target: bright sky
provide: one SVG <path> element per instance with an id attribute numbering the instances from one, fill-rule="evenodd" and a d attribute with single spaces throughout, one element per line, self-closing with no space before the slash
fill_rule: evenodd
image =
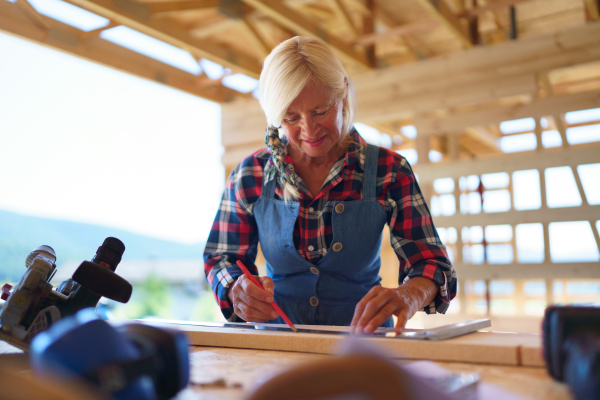
<path id="1" fill-rule="evenodd" d="M 0 35 L 0 208 L 33 215 L 87 222 L 116 227 L 156 237 L 189 243 L 199 242 L 206 238 L 223 190 L 224 174 L 220 159 L 223 150 L 220 144 L 220 105 L 173 89 L 5 35 Z"/>

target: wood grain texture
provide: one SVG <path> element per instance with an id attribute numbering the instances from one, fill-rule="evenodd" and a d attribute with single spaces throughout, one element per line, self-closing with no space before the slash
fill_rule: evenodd
<path id="1" fill-rule="evenodd" d="M 530 334 L 514 334 L 490 332 L 477 332 L 472 334 L 443 341 L 428 341 L 388 338 L 363 337 L 362 340 L 379 349 L 389 357 L 407 359 L 427 359 L 437 361 L 470 362 L 504 365 L 521 365 L 521 347 L 526 346 L 534 352 L 538 335 Z M 270 350 L 325 354 L 335 354 L 346 339 L 346 335 L 298 333 L 260 331 L 253 329 L 221 328 L 171 324 L 168 326 L 185 331 L 192 345 L 263 350 Z"/>
<path id="2" fill-rule="evenodd" d="M 190 350 L 192 367 L 191 384 L 179 397 L 184 398 L 189 394 L 201 399 L 243 399 L 255 388 L 274 376 L 303 365 L 314 364 L 331 359 L 329 355 L 293 352 L 271 351 L 214 347 L 192 346 Z M 513 394 L 524 396 L 530 399 L 561 400 L 571 399 L 567 386 L 555 381 L 549 376 L 544 368 L 536 367 L 497 365 L 453 362 L 436 362 L 437 365 L 454 373 L 480 373 L 482 383 L 495 385 Z M 222 382 L 226 387 L 215 387 L 211 382 Z M 394 360 L 398 364 L 408 363 L 401 360 Z M 487 400 L 486 396 L 480 399 Z"/>

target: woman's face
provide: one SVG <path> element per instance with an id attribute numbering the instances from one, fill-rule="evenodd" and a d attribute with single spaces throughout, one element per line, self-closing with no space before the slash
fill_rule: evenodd
<path id="1" fill-rule="evenodd" d="M 298 150 L 310 157 L 319 157 L 336 155 L 337 144 L 340 137 L 343 123 L 343 102 L 336 98 L 328 88 L 311 80 L 305 86 L 301 92 L 290 105 L 284 117 L 282 127 L 291 145 Z"/>

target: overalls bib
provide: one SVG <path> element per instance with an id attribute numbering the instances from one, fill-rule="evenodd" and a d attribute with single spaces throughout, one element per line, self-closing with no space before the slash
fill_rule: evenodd
<path id="1" fill-rule="evenodd" d="M 332 217 L 333 241 L 325 256 L 314 264 L 301 257 L 294 245 L 293 238 L 294 225 L 299 213 L 299 202 L 283 202 L 274 198 L 276 179 L 271 180 L 265 184 L 260 197 L 254 205 L 254 214 L 258 225 L 259 239 L 266 262 L 267 275 L 273 279 L 275 287 L 274 300 L 295 324 L 326 325 L 350 325 L 356 305 L 372 287 L 379 285 L 380 253 L 383 228 L 386 222 L 386 212 L 376 198 L 376 181 L 378 157 L 378 147 L 369 145 L 367 149 L 362 189 L 364 198 L 347 202 L 335 201 L 333 205 Z M 392 327 L 394 322 L 391 317 L 383 326 Z M 279 318 L 269 322 L 276 323 L 286 323 Z"/>

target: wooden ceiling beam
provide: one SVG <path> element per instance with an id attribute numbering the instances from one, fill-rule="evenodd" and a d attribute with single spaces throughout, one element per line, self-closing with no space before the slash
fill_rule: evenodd
<path id="1" fill-rule="evenodd" d="M 82 35 L 80 30 L 44 16 L 39 16 L 48 29 L 43 29 L 26 15 L 18 6 L 4 0 L 0 5 L 0 31 L 83 59 L 143 78 L 166 85 L 197 96 L 216 102 L 223 102 L 233 98 L 233 90 L 223 87 L 204 88 L 197 83 L 205 79 L 188 73 L 99 38 Z"/>
<path id="2" fill-rule="evenodd" d="M 242 18 L 242 21 L 247 30 L 249 34 L 249 39 L 254 42 L 255 47 L 261 56 L 261 58 L 265 58 L 269 54 L 271 50 L 270 46 L 267 44 L 248 16 L 247 15 Z"/>
<path id="3" fill-rule="evenodd" d="M 538 74 L 542 72 L 600 60 L 600 24 L 589 24 L 550 35 L 524 39 L 514 42 L 507 42 L 493 46 L 481 47 L 463 52 L 450 54 L 441 59 L 432 59 L 388 68 L 382 71 L 372 71 L 357 75 L 354 80 L 358 85 L 363 82 L 371 88 L 389 88 L 395 84 L 402 84 L 397 88 L 398 94 L 407 95 L 413 93 L 420 93 L 463 85 L 471 86 L 475 83 L 491 81 L 518 74 Z"/>
<path id="4" fill-rule="evenodd" d="M 478 141 L 494 152 L 501 152 L 499 145 L 499 138 L 489 131 L 483 127 L 469 127 L 464 130 L 466 134 L 473 139 Z"/>
<path id="5" fill-rule="evenodd" d="M 147 3 L 150 13 L 154 14 L 159 13 L 176 12 L 181 11 L 194 10 L 212 8 L 219 8 L 219 0 L 180 0 L 178 1 L 162 1 Z"/>
<path id="6" fill-rule="evenodd" d="M 204 23 L 188 27 L 188 33 L 195 38 L 203 39 L 219 33 L 220 32 L 227 29 L 230 29 L 239 24 L 239 21 L 235 20 L 226 17 L 222 17 L 224 18 L 209 24 Z"/>
<path id="7" fill-rule="evenodd" d="M 234 71 L 243 73 L 257 79 L 261 70 L 261 65 L 258 60 L 241 53 L 237 53 L 220 45 L 204 40 L 195 39 L 173 22 L 164 20 L 151 20 L 151 13 L 149 5 L 130 0 L 64 0 L 74 5 L 90 11 L 125 26 L 187 51 L 195 57 L 208 59 Z"/>
<path id="8" fill-rule="evenodd" d="M 600 2 L 597 0 L 584 0 L 586 11 L 587 18 L 591 21 L 595 21 L 600 20 Z"/>
<path id="9" fill-rule="evenodd" d="M 533 169 L 543 170 L 547 168 L 566 166 L 576 167 L 579 165 L 597 163 L 600 147 L 597 142 L 583 145 L 573 146 L 567 149 L 545 149 L 541 151 L 532 151 L 498 155 L 492 155 L 482 158 L 430 164 L 416 164 L 415 169 L 419 175 L 419 182 L 428 183 L 442 176 L 451 177 L 457 179 L 462 176 L 469 176 L 475 172 L 479 175 L 504 171 L 510 174 L 515 171 Z M 574 213 L 585 212 L 579 207 L 571 207 Z M 600 206 L 596 205 L 595 209 L 600 211 Z M 497 215 L 507 215 L 502 212 Z M 570 219 L 574 222 L 579 219 Z M 461 217 L 460 213 L 456 216 Z M 519 212 L 526 214 L 528 212 Z"/>
<path id="10" fill-rule="evenodd" d="M 342 4 L 341 0 L 329 0 L 332 8 L 335 14 L 338 18 L 344 24 L 348 30 L 352 33 L 353 37 L 357 37 L 359 33 L 354 25 L 349 13 L 344 4 Z"/>
<path id="11" fill-rule="evenodd" d="M 379 41 L 405 36 L 433 29 L 439 26 L 441 22 L 437 19 L 434 18 L 412 22 L 391 28 L 384 32 L 363 35 L 356 39 L 354 43 L 361 45 L 371 45 Z"/>
<path id="12" fill-rule="evenodd" d="M 513 6 L 519 3 L 521 3 L 532 0 L 500 0 L 484 5 L 465 10 L 457 14 L 457 17 L 462 18 L 466 18 L 478 16 L 484 13 L 489 11 L 493 11 Z"/>
<path id="13" fill-rule="evenodd" d="M 334 36 L 328 35 L 327 32 L 316 25 L 311 21 L 299 15 L 280 1 L 276 0 L 241 0 L 245 3 L 257 10 L 268 16 L 279 24 L 289 29 L 298 35 L 316 37 L 326 42 L 342 61 L 356 66 L 363 70 L 370 69 L 370 64 L 365 56 L 354 50 L 351 45 Z"/>
<path id="14" fill-rule="evenodd" d="M 401 39 L 411 55 L 416 60 L 424 59 L 430 57 L 434 54 L 429 50 L 425 44 L 418 41 L 413 37 L 406 35 L 408 36 L 400 36 Z M 377 8 L 374 13 L 379 24 L 389 30 L 401 25 L 386 12 L 380 8 Z"/>
<path id="15" fill-rule="evenodd" d="M 45 18 L 39 14 L 35 8 L 26 0 L 17 0 L 15 4 L 24 11 L 28 18 L 40 28 L 45 30 L 49 30 L 50 28 L 47 23 Z"/>
<path id="16" fill-rule="evenodd" d="M 362 15 L 362 34 L 365 35 L 369 34 L 373 34 L 375 30 L 375 8 L 376 10 L 375 0 L 366 0 L 364 6 L 368 8 L 369 12 Z M 377 60 L 376 53 L 376 48 L 375 43 L 363 46 L 365 54 L 371 66 L 377 67 L 381 61 Z"/>
<path id="17" fill-rule="evenodd" d="M 110 20 L 109 24 L 103 27 L 90 31 L 86 32 L 82 32 L 79 37 L 83 40 L 94 37 L 99 37 L 100 33 L 111 28 L 120 25 Z"/>
<path id="18" fill-rule="evenodd" d="M 479 126 L 496 123 L 509 120 L 532 117 L 534 118 L 577 110 L 596 108 L 600 107 L 600 90 L 540 99 L 536 99 L 529 103 L 518 106 L 513 105 L 458 114 L 452 114 L 442 117 L 432 117 L 415 121 L 419 134 L 426 135 L 434 134 L 438 132 L 458 130 L 473 126 Z"/>
<path id="19" fill-rule="evenodd" d="M 454 13 L 448 6 L 444 0 L 433 0 L 417 0 L 415 1 L 430 13 L 433 17 L 437 19 L 460 41 L 464 48 L 469 48 L 473 47 L 473 38 L 472 38 L 469 30 Z"/>

